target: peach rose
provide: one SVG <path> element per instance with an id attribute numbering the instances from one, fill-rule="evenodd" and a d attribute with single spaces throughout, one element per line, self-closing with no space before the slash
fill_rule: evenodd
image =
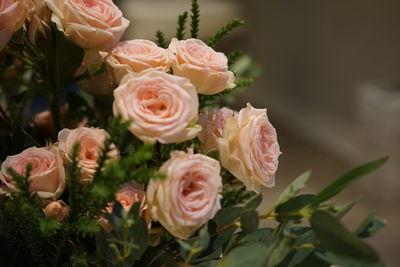
<path id="1" fill-rule="evenodd" d="M 247 190 L 251 190 L 260 193 L 260 186 L 273 187 L 275 184 L 275 176 L 278 166 L 278 158 L 281 153 L 277 139 L 276 131 L 269 121 L 267 116 L 266 109 L 255 109 L 249 103 L 247 107 L 242 109 L 238 114 L 236 120 L 236 116 L 228 118 L 224 124 L 223 137 L 218 139 L 218 149 L 220 154 L 221 164 L 246 185 Z"/>
<path id="2" fill-rule="evenodd" d="M 61 222 L 65 220 L 68 216 L 69 212 L 69 208 L 68 207 L 63 201 L 59 200 L 60 201 L 54 201 L 47 204 L 43 211 L 46 217 L 50 217 L 55 219 L 56 221 Z"/>
<path id="3" fill-rule="evenodd" d="M 153 219 L 158 220 L 171 234 L 182 239 L 187 239 L 198 229 L 215 215 L 217 211 L 221 208 L 220 203 L 221 196 L 219 193 L 222 187 L 219 162 L 211 158 L 201 154 L 193 154 L 192 150 L 187 153 L 180 151 L 173 151 L 169 160 L 164 163 L 159 171 L 167 175 L 167 179 L 154 179 L 150 180 L 147 190 L 147 196 Z"/>
<path id="4" fill-rule="evenodd" d="M 228 70 L 228 61 L 226 56 L 222 53 L 216 52 L 202 41 L 197 39 L 178 40 L 173 37 L 168 49 L 170 50 L 172 59 L 172 67 L 175 75 L 186 77 L 196 86 L 198 93 L 203 94 L 210 95 L 218 93 L 228 88 L 234 88 L 235 86 L 234 82 L 235 78 L 233 72 Z"/>
<path id="5" fill-rule="evenodd" d="M 28 14 L 28 3 L 24 0 L 0 0 L 0 51 L 3 49 L 11 38 L 14 32 L 21 28 Z"/>
<path id="6" fill-rule="evenodd" d="M 200 114 L 199 118 L 198 123 L 202 128 L 201 132 L 199 132 L 198 137 L 201 142 L 202 149 L 204 153 L 208 153 L 210 151 L 214 149 L 218 149 L 217 139 L 223 137 L 223 131 L 225 123 L 229 117 L 237 116 L 237 112 L 230 109 L 223 107 L 225 108 L 219 109 L 211 109 L 204 112 Z"/>
<path id="7" fill-rule="evenodd" d="M 35 147 L 31 147 L 16 155 L 8 156 L 5 161 L 1 164 L 0 179 L 3 183 L 4 187 L 3 188 L 7 191 L 14 191 L 18 190 L 12 176 L 7 172 L 8 168 L 11 168 L 19 174 L 25 174 L 26 167 L 29 162 L 32 166 L 32 168 L 29 179 L 30 183 L 30 190 L 36 192 L 41 199 L 48 200 L 55 200 L 62 194 L 65 188 L 65 171 L 62 159 L 57 148 L 52 146 L 50 147 L 43 147 L 39 148 Z"/>
<path id="8" fill-rule="evenodd" d="M 66 160 L 70 160 L 70 155 L 72 151 L 73 146 L 76 142 L 80 142 L 80 148 L 78 156 L 79 163 L 82 173 L 81 182 L 86 183 L 91 181 L 98 165 L 97 162 L 100 154 L 103 147 L 104 142 L 108 136 L 108 134 L 105 130 L 97 128 L 80 127 L 72 130 L 68 129 L 64 129 L 59 132 L 58 137 L 59 144 L 58 145 L 59 149 L 63 153 Z M 110 159 L 118 159 L 119 155 L 118 151 L 114 145 L 112 145 L 111 150 L 108 155 Z"/>
<path id="9" fill-rule="evenodd" d="M 185 78 L 176 76 L 155 70 L 148 70 L 137 74 L 131 73 L 125 76 L 121 82 L 119 87 L 114 91 L 114 115 L 120 114 L 124 120 L 133 120 L 128 129 L 140 139 L 145 142 L 175 143 L 191 139 L 195 137 L 200 129 L 197 125 L 193 125 L 197 117 L 199 103 L 195 87 Z"/>
<path id="10" fill-rule="evenodd" d="M 167 51 L 166 49 L 159 47 L 152 41 L 139 39 L 119 42 L 110 53 L 103 52 L 102 54 L 108 66 L 111 75 L 116 83 L 119 83 L 123 76 L 127 74 L 128 70 L 135 72 L 140 72 L 144 70 L 152 68 L 166 72 L 170 69 L 170 62 Z"/>
<path id="11" fill-rule="evenodd" d="M 51 19 L 57 26 L 58 30 L 63 31 L 66 37 L 82 48 L 89 49 L 106 50 L 112 48 L 121 38 L 129 24 L 128 20 L 122 17 L 122 13 L 114 3 L 110 0 L 46 0 L 46 4 L 53 13 Z"/>

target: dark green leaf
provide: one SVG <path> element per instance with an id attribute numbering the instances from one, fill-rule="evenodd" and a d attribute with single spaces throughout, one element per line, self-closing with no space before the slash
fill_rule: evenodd
<path id="1" fill-rule="evenodd" d="M 278 232 L 272 244 L 268 248 L 268 253 L 267 251 L 268 256 L 266 266 L 269 267 L 274 267 L 276 266 L 284 260 L 293 249 L 295 245 L 296 241 L 295 236 L 285 230 L 281 223 L 282 230 Z"/>
<path id="2" fill-rule="evenodd" d="M 292 198 L 281 204 L 276 208 L 275 213 L 279 214 L 278 220 L 281 221 L 287 219 L 291 219 L 297 222 L 298 221 L 302 218 L 300 215 L 291 215 L 291 213 L 295 212 L 312 202 L 314 195 L 310 194 L 303 194 L 305 195 L 300 195 Z"/>
<path id="3" fill-rule="evenodd" d="M 259 224 L 259 218 L 258 213 L 254 210 L 250 210 L 243 213 L 240 218 L 241 228 L 245 233 L 252 233 L 256 231 L 257 231 Z"/>
<path id="4" fill-rule="evenodd" d="M 216 249 L 225 245 L 229 240 L 234 233 L 236 231 L 237 227 L 233 227 L 231 228 L 221 232 L 216 238 L 212 245 L 213 249 Z"/>
<path id="5" fill-rule="evenodd" d="M 310 169 L 309 171 L 306 172 L 297 177 L 281 194 L 278 198 L 277 203 L 279 204 L 284 202 L 291 198 L 295 195 L 303 188 L 304 188 L 307 182 L 310 177 L 311 173 Z"/>
<path id="6" fill-rule="evenodd" d="M 139 217 L 135 219 L 137 220 L 131 228 L 131 233 L 130 233 L 133 238 L 133 242 L 136 246 L 133 250 L 132 254 L 133 262 L 139 260 L 142 255 L 145 251 L 147 247 L 148 243 L 148 232 L 147 223 L 143 218 Z"/>
<path id="7" fill-rule="evenodd" d="M 260 194 L 258 195 L 253 198 L 244 206 L 244 210 L 248 211 L 249 210 L 254 210 L 261 204 L 262 200 L 263 199 L 262 194 Z"/>
<path id="8" fill-rule="evenodd" d="M 232 223 L 237 219 L 239 218 L 242 212 L 242 208 L 238 207 L 226 207 L 228 208 L 223 208 L 220 210 L 218 212 L 214 217 L 212 220 L 216 223 L 218 228 L 219 228 L 223 227 Z"/>
<path id="9" fill-rule="evenodd" d="M 351 183 L 355 181 L 356 179 L 361 177 L 375 170 L 385 164 L 389 157 L 385 157 L 374 161 L 370 162 L 355 168 L 346 173 L 330 184 L 326 187 L 319 193 L 315 197 L 313 202 L 313 206 L 316 206 L 325 201 L 330 199 L 338 194 Z"/>
<path id="10" fill-rule="evenodd" d="M 376 213 L 375 210 L 369 213 L 369 214 L 362 222 L 358 227 L 355 233 L 360 237 L 362 238 L 366 238 L 370 237 L 374 235 L 380 230 L 385 227 L 387 223 L 385 220 L 374 218 Z"/>
<path id="11" fill-rule="evenodd" d="M 336 217 L 340 219 L 341 218 L 347 214 L 354 206 L 357 202 L 359 198 L 359 196 L 352 201 L 341 206 L 337 207 L 335 207 L 336 213 Z"/>
<path id="12" fill-rule="evenodd" d="M 273 240 L 273 236 L 272 229 L 270 228 L 261 228 L 257 230 L 257 231 L 250 234 L 238 233 L 244 235 L 244 236 L 241 240 L 240 243 L 240 244 L 247 243 L 260 242 L 266 245 L 266 246 L 270 246 L 272 244 Z"/>
<path id="13" fill-rule="evenodd" d="M 246 245 L 237 247 L 230 251 L 227 256 L 218 261 L 217 267 L 240 267 L 247 266 L 256 267 L 260 267 L 264 266 L 267 256 L 266 251 L 266 247 L 260 243 L 253 243 Z"/>
<path id="14" fill-rule="evenodd" d="M 310 222 L 316 235 L 321 241 L 324 247 L 338 255 L 356 259 L 364 262 L 375 263 L 379 262 L 379 256 L 371 247 L 349 231 L 332 215 L 323 211 L 315 211 L 311 218 Z"/>

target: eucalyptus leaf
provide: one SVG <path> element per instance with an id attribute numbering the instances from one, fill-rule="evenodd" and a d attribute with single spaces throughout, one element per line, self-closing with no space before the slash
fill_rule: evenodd
<path id="1" fill-rule="evenodd" d="M 266 247 L 260 243 L 252 243 L 247 245 L 237 247 L 231 250 L 225 257 L 218 261 L 217 267 L 241 267 L 245 266 L 258 267 L 263 267 L 265 263 L 267 256 L 266 251 Z"/>
<path id="2" fill-rule="evenodd" d="M 341 224 L 339 220 L 329 213 L 322 211 L 315 211 L 310 220 L 311 225 L 315 233 L 322 243 L 323 247 L 338 255 L 354 259 L 368 263 L 378 263 L 380 260 L 378 255 L 372 247 L 365 243 L 355 235 L 348 230 Z"/>
<path id="3" fill-rule="evenodd" d="M 244 206 L 244 210 L 248 211 L 249 210 L 254 210 L 258 208 L 258 207 L 261 203 L 263 199 L 262 194 L 259 194 L 253 198 Z"/>
<path id="4" fill-rule="evenodd" d="M 305 172 L 296 178 L 281 194 L 278 198 L 277 203 L 279 204 L 284 202 L 296 195 L 302 188 L 304 188 L 311 175 L 311 170 Z"/>
<path id="5" fill-rule="evenodd" d="M 350 184 L 359 178 L 375 170 L 385 164 L 389 157 L 385 157 L 365 164 L 355 168 L 346 173 L 334 181 L 326 187 L 319 193 L 315 197 L 312 204 L 314 207 L 325 201 L 330 199 L 338 194 Z"/>
<path id="6" fill-rule="evenodd" d="M 252 233 L 256 231 L 257 231 L 259 224 L 259 218 L 258 213 L 254 210 L 250 210 L 243 213 L 240 218 L 241 228 L 245 233 Z"/>
<path id="7" fill-rule="evenodd" d="M 386 220 L 375 218 L 374 219 L 376 212 L 377 211 L 373 210 L 368 215 L 361 223 L 358 227 L 355 233 L 360 237 L 362 238 L 366 238 L 370 237 L 374 235 L 379 231 L 386 226 L 387 223 Z"/>
<path id="8" fill-rule="evenodd" d="M 326 262 L 328 262 L 333 265 L 339 266 L 352 267 L 384 267 L 384 263 L 368 263 L 361 261 L 356 260 L 358 259 L 343 257 L 345 256 L 340 256 L 330 252 L 324 253 L 318 252 L 320 253 L 315 253 L 318 257 Z"/>
<path id="9" fill-rule="evenodd" d="M 237 219 L 239 218 L 241 214 L 243 209 L 240 207 L 226 207 L 228 208 L 223 208 L 219 210 L 212 220 L 217 224 L 218 228 L 219 228 L 223 227 L 232 223 Z"/>
<path id="10" fill-rule="evenodd" d="M 335 207 L 336 213 L 336 217 L 340 219 L 341 218 L 345 216 L 355 205 L 357 202 L 359 198 L 358 196 L 357 198 L 356 198 L 350 202 L 338 207 Z"/>

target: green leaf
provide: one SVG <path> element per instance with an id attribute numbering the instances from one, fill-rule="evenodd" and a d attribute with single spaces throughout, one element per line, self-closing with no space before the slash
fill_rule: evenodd
<path id="1" fill-rule="evenodd" d="M 245 233 L 252 233 L 256 231 L 257 231 L 259 224 L 259 218 L 258 213 L 254 210 L 250 210 L 243 213 L 240 218 L 241 228 Z"/>
<path id="2" fill-rule="evenodd" d="M 370 237 L 374 235 L 379 231 L 386 226 L 387 222 L 385 220 L 374 218 L 376 213 L 375 209 L 368 214 L 368 215 L 361 223 L 358 227 L 355 233 L 361 238 L 366 238 Z"/>
<path id="3" fill-rule="evenodd" d="M 304 188 L 311 174 L 311 170 L 305 172 L 296 178 L 281 194 L 278 198 L 277 203 L 279 204 L 284 202 L 291 198 L 295 195 L 303 188 Z"/>
<path id="4" fill-rule="evenodd" d="M 267 256 L 266 251 L 266 247 L 260 243 L 254 243 L 246 245 L 237 247 L 233 249 L 229 252 L 227 256 L 218 261 L 217 267 L 240 267 L 247 266 L 256 267 L 260 267 L 264 266 Z"/>
<path id="5" fill-rule="evenodd" d="M 55 54 L 53 60 L 56 79 L 58 78 L 59 85 L 62 87 L 67 85 L 73 78 L 76 72 L 77 68 L 81 65 L 83 58 L 84 54 L 83 49 L 73 44 L 66 39 L 63 32 L 60 32 L 52 22 L 53 40 L 53 46 L 52 48 Z"/>
<path id="6" fill-rule="evenodd" d="M 237 227 L 233 227 L 231 228 L 221 232 L 215 239 L 215 240 L 212 245 L 212 248 L 215 249 L 216 249 L 225 245 L 229 240 L 234 233 L 236 231 Z"/>
<path id="7" fill-rule="evenodd" d="M 282 230 L 280 232 L 278 228 L 278 233 L 275 238 L 272 244 L 268 248 L 268 256 L 266 266 L 269 267 L 274 267 L 276 266 L 284 260 L 293 249 L 295 245 L 296 241 L 295 236 L 285 230 L 284 225 L 283 227 L 281 223 Z"/>
<path id="8" fill-rule="evenodd" d="M 255 232 L 248 234 L 245 235 L 240 242 L 240 244 L 258 242 L 260 242 L 266 245 L 266 246 L 270 246 L 272 244 L 273 240 L 273 236 L 272 229 L 270 228 L 260 228 Z M 238 233 L 241 234 L 245 234 L 243 233 Z"/>
<path id="9" fill-rule="evenodd" d="M 253 210 L 257 209 L 258 207 L 261 203 L 263 199 L 262 194 L 260 194 L 258 195 L 253 198 L 244 206 L 244 210 L 246 211 Z"/>
<path id="10" fill-rule="evenodd" d="M 322 253 L 316 253 L 316 256 L 323 260 L 324 261 L 336 266 L 355 267 L 384 267 L 384 264 L 380 263 L 368 263 L 351 258 L 343 257 L 345 256 L 340 256 L 330 252 L 328 252 L 324 254 Z"/>
<path id="11" fill-rule="evenodd" d="M 338 255 L 359 260 L 364 262 L 375 263 L 380 262 L 379 257 L 372 247 L 365 243 L 355 235 L 353 234 L 342 225 L 339 220 L 329 213 L 322 211 L 315 211 L 311 218 L 310 222 L 316 235 L 321 241 L 324 247 Z"/>
<path id="12" fill-rule="evenodd" d="M 240 19 L 233 19 L 230 21 L 220 29 L 217 32 L 207 43 L 210 47 L 214 47 L 221 39 L 234 29 L 243 25 L 244 23 L 244 21 Z"/>
<path id="13" fill-rule="evenodd" d="M 336 215 L 336 217 L 340 219 L 341 218 L 345 216 L 354 206 L 357 202 L 359 198 L 358 196 L 357 198 L 356 198 L 350 202 L 338 207 L 335 207 Z"/>
<path id="14" fill-rule="evenodd" d="M 143 218 L 139 217 L 136 220 L 135 224 L 131 227 L 130 232 L 130 233 L 133 238 L 133 242 L 136 246 L 137 247 L 133 248 L 132 257 L 133 262 L 140 259 L 140 258 L 147 248 L 148 242 L 148 232 L 147 223 Z"/>
<path id="15" fill-rule="evenodd" d="M 325 201 L 330 199 L 338 194 L 351 183 L 357 179 L 375 170 L 385 164 L 389 157 L 385 157 L 374 161 L 370 162 L 355 168 L 346 173 L 330 184 L 326 187 L 319 193 L 316 195 L 312 204 L 314 207 Z"/>
<path id="16" fill-rule="evenodd" d="M 212 220 L 216 223 L 218 228 L 219 228 L 223 227 L 232 223 L 237 219 L 239 218 L 242 212 L 242 208 L 238 207 L 226 207 L 228 208 L 223 208 L 220 210 L 218 212 L 214 217 Z"/>

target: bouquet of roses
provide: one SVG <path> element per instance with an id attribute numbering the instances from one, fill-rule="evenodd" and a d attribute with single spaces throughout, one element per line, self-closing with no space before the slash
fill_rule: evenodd
<path id="1" fill-rule="evenodd" d="M 234 71 L 235 62 L 243 55 L 238 50 L 227 55 L 215 51 L 216 44 L 233 29 L 243 24 L 243 20 L 233 19 L 206 42 L 198 39 L 200 11 L 197 1 L 193 0 L 190 11 L 179 15 L 176 36 L 167 44 L 163 32 L 156 31 L 156 42 L 140 39 L 119 41 L 130 23 L 111 0 L 0 0 L 0 78 L 1 205 L 0 209 L 1 265 L 12 266 L 328 266 L 382 266 L 381 260 L 374 250 L 361 239 L 374 235 L 386 222 L 369 215 L 354 232 L 346 229 L 339 220 L 353 207 L 355 201 L 338 207 L 328 201 L 353 181 L 381 166 L 387 158 L 371 162 L 349 171 L 316 194 L 298 194 L 310 177 L 310 172 L 303 173 L 288 186 L 267 212 L 256 211 L 262 200 L 261 187 L 274 187 L 280 152 L 276 131 L 269 120 L 266 109 L 255 108 L 249 104 L 238 112 L 221 106 L 223 97 L 251 83 L 252 79 Z M 260 220 L 273 220 L 275 228 L 259 227 Z M 49 107 L 38 113 L 40 106 Z"/>

